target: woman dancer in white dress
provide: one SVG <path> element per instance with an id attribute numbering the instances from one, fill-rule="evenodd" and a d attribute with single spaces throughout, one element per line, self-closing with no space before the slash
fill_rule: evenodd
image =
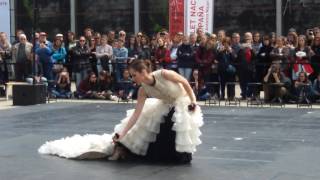
<path id="1" fill-rule="evenodd" d="M 200 107 L 196 105 L 196 98 L 187 80 L 173 71 L 167 70 L 158 70 L 151 73 L 151 66 L 149 61 L 135 60 L 129 65 L 129 70 L 133 80 L 142 86 L 139 88 L 137 104 L 135 110 L 127 110 L 127 117 L 122 120 L 121 123 L 115 126 L 113 139 L 109 134 L 99 135 L 87 135 L 83 136 L 77 135 L 54 141 L 48 142 L 40 147 L 38 151 L 43 154 L 49 154 L 67 158 L 84 159 L 89 159 L 100 158 L 108 156 L 110 160 L 124 159 L 131 156 L 139 157 L 152 162 L 166 162 L 189 163 L 192 159 L 192 155 L 196 150 L 196 146 L 202 143 L 199 138 L 201 134 L 199 129 L 203 124 L 201 111 Z"/>

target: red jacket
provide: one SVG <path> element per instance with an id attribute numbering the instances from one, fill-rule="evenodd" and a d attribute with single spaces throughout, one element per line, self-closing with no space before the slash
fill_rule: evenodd
<path id="1" fill-rule="evenodd" d="M 161 63 L 170 63 L 171 61 L 170 55 L 170 51 L 166 48 L 162 47 L 158 47 L 156 50 L 155 55 L 155 60 L 160 62 Z"/>
<path id="2" fill-rule="evenodd" d="M 212 49 L 206 49 L 205 47 L 201 47 L 201 46 L 197 49 L 195 58 L 199 68 L 202 73 L 206 74 L 211 72 L 213 61 L 214 63 L 215 57 L 214 50 Z"/>

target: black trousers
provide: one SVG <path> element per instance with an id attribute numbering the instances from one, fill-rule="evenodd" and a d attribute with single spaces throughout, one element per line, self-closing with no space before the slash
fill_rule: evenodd
<path id="1" fill-rule="evenodd" d="M 131 154 L 128 158 L 134 159 L 138 159 L 143 160 L 149 162 L 168 163 L 185 164 L 190 163 L 192 159 L 192 154 L 190 153 L 182 152 L 184 153 L 178 152 L 176 151 L 175 146 L 175 142 L 176 132 L 172 130 L 173 123 L 172 121 L 172 117 L 174 113 L 174 109 L 173 107 L 165 118 L 165 122 L 160 125 L 160 133 L 158 134 L 155 142 L 149 144 L 149 147 L 146 155 L 144 156 L 140 156 L 130 153 Z"/>

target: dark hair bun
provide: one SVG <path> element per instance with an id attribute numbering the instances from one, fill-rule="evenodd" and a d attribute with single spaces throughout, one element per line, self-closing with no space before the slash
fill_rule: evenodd
<path id="1" fill-rule="evenodd" d="M 141 72 L 145 69 L 147 72 L 151 72 L 152 68 L 152 64 L 150 60 L 143 60 L 139 59 L 135 59 L 129 64 L 129 68 L 130 68 L 136 71 Z"/>

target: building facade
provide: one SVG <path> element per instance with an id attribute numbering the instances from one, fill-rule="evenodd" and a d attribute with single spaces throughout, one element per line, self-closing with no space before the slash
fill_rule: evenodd
<path id="1" fill-rule="evenodd" d="M 49 32 L 49 36 L 57 33 L 66 32 L 70 30 L 75 32 L 79 35 L 83 33 L 83 29 L 87 27 L 91 27 L 95 30 L 101 32 L 105 32 L 109 30 L 119 30 L 123 29 L 130 33 L 141 31 L 151 34 L 163 28 L 168 29 L 169 24 L 168 19 L 168 0 L 71 0 L 38 0 L 38 10 L 36 30 Z M 279 31 L 285 33 L 289 28 L 293 27 L 301 33 L 306 29 L 316 26 L 320 26 L 319 10 L 320 6 L 320 0 L 227 0 L 214 0 L 214 21 L 212 25 L 214 30 L 224 29 L 228 32 L 238 32 L 242 33 L 246 31 L 273 32 Z M 34 0 L 10 0 L 12 13 L 11 22 L 11 34 L 13 35 L 15 29 L 23 29 L 27 34 L 31 34 L 33 25 L 33 4 Z M 275 10 L 280 7 L 279 11 Z"/>

